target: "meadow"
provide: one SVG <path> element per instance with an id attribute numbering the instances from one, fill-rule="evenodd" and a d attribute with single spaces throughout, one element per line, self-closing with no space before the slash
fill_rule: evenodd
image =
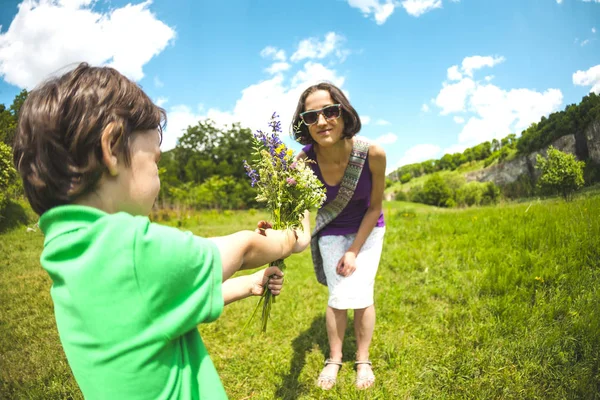
<path id="1" fill-rule="evenodd" d="M 570 204 L 558 199 L 537 200 L 466 209 L 440 209 L 416 204 L 391 201 L 384 204 L 387 227 L 384 250 L 376 283 L 377 322 L 371 353 L 376 380 L 374 388 L 360 392 L 354 388 L 354 333 L 349 323 L 342 367 L 336 387 L 327 393 L 314 386 L 328 352 L 324 315 L 328 291 L 314 279 L 309 250 L 289 258 L 284 289 L 274 305 L 266 335 L 260 332 L 258 318 L 243 330 L 256 304 L 256 297 L 229 305 L 217 322 L 198 327 L 231 399 L 600 399 L 600 193 L 597 189 L 580 194 Z M 0 223 L 0 399 L 82 399 L 68 366 L 57 336 L 49 290 L 52 283 L 38 263 L 43 237 L 39 230 L 26 231 L 35 222 L 30 212 L 14 206 L 12 220 Z M 155 213 L 154 218 L 206 237 L 250 228 L 267 215 L 256 211 L 214 212 L 208 211 L 179 216 L 172 213 Z"/>

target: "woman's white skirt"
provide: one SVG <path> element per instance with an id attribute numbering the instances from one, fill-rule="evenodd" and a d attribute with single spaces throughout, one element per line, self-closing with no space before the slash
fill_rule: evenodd
<path id="1" fill-rule="evenodd" d="M 356 234 L 323 236 L 319 238 L 319 247 L 323 260 L 324 271 L 327 279 L 329 293 L 328 306 L 337 309 L 360 309 L 368 307 L 373 304 L 374 283 L 382 251 L 385 227 L 375 227 L 372 231 L 363 245 L 356 259 L 356 269 L 353 274 L 348 277 L 341 276 L 336 271 L 337 264 L 341 258 L 354 241 Z"/>

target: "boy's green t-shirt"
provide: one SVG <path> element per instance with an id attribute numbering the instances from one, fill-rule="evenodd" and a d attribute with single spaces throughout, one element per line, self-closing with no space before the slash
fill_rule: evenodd
<path id="1" fill-rule="evenodd" d="M 53 280 L 51 292 L 59 335 L 70 366 L 85 398 L 96 399 L 227 399 L 224 388 L 197 330 L 197 324 L 216 320 L 223 310 L 222 284 L 222 267 L 219 251 L 213 242 L 176 229 L 152 223 L 145 217 L 135 217 L 126 213 L 108 214 L 90 207 L 70 205 L 53 208 L 42 215 L 39 224 L 46 237 L 40 263 Z"/>

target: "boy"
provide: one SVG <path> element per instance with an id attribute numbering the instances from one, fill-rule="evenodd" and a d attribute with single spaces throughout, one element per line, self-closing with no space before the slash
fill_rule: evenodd
<path id="1" fill-rule="evenodd" d="M 83 63 L 74 70 L 44 83 L 30 94 L 21 109 L 13 159 L 23 180 L 25 192 L 32 207 L 41 216 L 39 225 L 46 236 L 40 262 L 54 282 L 51 290 L 59 335 L 70 366 L 84 396 L 93 399 L 222 399 L 227 397 L 197 329 L 199 323 L 214 321 L 221 313 L 224 305 L 245 297 L 262 294 L 262 286 L 268 282 L 274 294 L 278 294 L 283 284 L 283 274 L 278 268 L 271 267 L 250 275 L 229 279 L 237 270 L 254 268 L 305 249 L 311 239 L 306 218 L 303 232 L 266 230 L 264 236 L 247 230 L 224 237 L 202 238 L 150 222 L 147 218 L 160 188 L 157 165 L 160 155 L 161 127 L 166 118 L 164 110 L 156 106 L 139 87 L 112 68 L 95 68 Z"/>

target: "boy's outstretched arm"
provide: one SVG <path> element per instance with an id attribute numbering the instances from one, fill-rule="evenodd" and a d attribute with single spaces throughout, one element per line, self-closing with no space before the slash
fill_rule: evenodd
<path id="1" fill-rule="evenodd" d="M 252 269 L 269 263 L 276 260 L 286 258 L 296 249 L 294 248 L 297 241 L 295 230 L 280 230 L 266 229 L 263 235 L 250 231 L 240 231 L 227 236 L 208 238 L 217 245 L 221 257 L 223 273 L 223 282 L 240 269 Z"/>
<path id="2" fill-rule="evenodd" d="M 223 281 L 225 281 L 240 269 L 252 269 L 269 263 L 276 260 L 286 258 L 293 253 L 303 252 L 310 243 L 310 233 L 309 212 L 305 211 L 302 223 L 302 230 L 282 230 L 264 229 L 261 234 L 250 231 L 240 231 L 227 236 L 208 238 L 219 247 L 223 271 Z M 268 223 L 261 221 L 258 227 L 271 228 Z"/>

